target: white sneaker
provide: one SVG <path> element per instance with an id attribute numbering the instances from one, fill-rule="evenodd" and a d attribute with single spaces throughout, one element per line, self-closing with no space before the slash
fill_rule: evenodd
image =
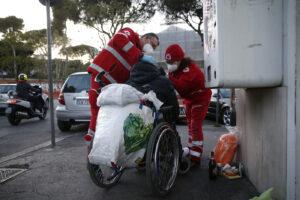
<path id="1" fill-rule="evenodd" d="M 185 157 L 189 155 L 190 153 L 190 151 L 188 147 L 184 147 L 183 150 L 182 157 Z"/>

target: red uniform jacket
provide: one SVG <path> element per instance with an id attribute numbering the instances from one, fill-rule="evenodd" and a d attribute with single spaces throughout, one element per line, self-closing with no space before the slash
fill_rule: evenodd
<path id="1" fill-rule="evenodd" d="M 205 88 L 205 83 L 204 85 L 205 80 L 203 72 L 200 69 L 196 64 L 192 63 L 190 63 L 187 67 L 182 70 L 177 70 L 171 73 L 169 73 L 169 77 L 172 82 L 173 83 L 175 88 L 178 92 L 181 97 L 184 98 L 185 101 L 189 103 L 208 103 L 211 97 L 212 92 L 209 88 Z"/>
<path id="2" fill-rule="evenodd" d="M 105 72 L 104 77 L 103 75 L 102 80 L 106 85 L 112 83 L 123 83 L 128 80 L 131 68 L 138 60 L 142 53 L 140 49 L 140 44 L 139 35 L 129 28 L 124 28 L 114 35 L 114 37 L 110 40 L 108 44 L 98 55 L 94 60 L 92 64 L 88 67 L 88 71 L 94 75 L 91 77 L 95 77 L 98 73 Z M 97 89 L 101 87 L 97 84 L 92 82 L 91 89 Z"/>

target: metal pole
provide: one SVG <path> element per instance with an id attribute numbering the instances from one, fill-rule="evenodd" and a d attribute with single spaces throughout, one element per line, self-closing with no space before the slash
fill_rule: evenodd
<path id="1" fill-rule="evenodd" d="M 51 56 L 51 38 L 50 13 L 50 0 L 46 0 L 47 19 L 47 34 L 48 52 L 48 78 L 50 101 L 50 112 L 51 130 L 51 141 L 52 147 L 55 147 L 55 138 L 54 119 L 54 113 L 53 94 L 53 84 L 52 75 Z"/>
<path id="2" fill-rule="evenodd" d="M 236 96 L 235 93 L 235 89 L 233 88 L 231 88 L 230 93 L 230 126 L 235 126 L 236 124 L 236 116 L 235 97 Z"/>
<path id="3" fill-rule="evenodd" d="M 220 93 L 220 89 L 217 89 L 217 98 L 216 113 L 216 124 L 219 124 L 219 103 Z"/>

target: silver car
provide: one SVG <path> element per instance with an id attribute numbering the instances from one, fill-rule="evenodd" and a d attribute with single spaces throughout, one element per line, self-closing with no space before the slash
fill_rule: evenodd
<path id="1" fill-rule="evenodd" d="M 61 131 L 66 131 L 70 130 L 71 126 L 75 124 L 84 123 L 89 123 L 91 116 L 90 107 L 88 99 L 88 92 L 90 89 L 90 75 L 86 72 L 78 72 L 70 75 L 65 82 L 61 90 L 61 92 L 58 98 L 58 105 L 56 108 L 56 112 L 57 122 L 58 126 Z"/>
<path id="2" fill-rule="evenodd" d="M 7 106 L 6 100 L 7 101 L 9 99 L 8 95 L 8 91 L 12 90 L 15 91 L 16 89 L 16 84 L 0 84 L 0 115 L 4 115 L 5 114 L 5 110 Z"/>
<path id="3" fill-rule="evenodd" d="M 235 120 L 235 118 L 231 118 L 234 116 L 231 116 L 230 101 L 230 89 L 228 88 L 222 88 L 220 89 L 219 104 L 219 114 L 218 112 L 219 119 L 223 124 L 228 125 L 232 125 L 236 123 Z M 217 92 L 217 89 L 212 89 L 212 92 L 211 101 L 208 109 L 207 116 L 210 117 L 216 118 L 217 98 L 218 96 Z"/>

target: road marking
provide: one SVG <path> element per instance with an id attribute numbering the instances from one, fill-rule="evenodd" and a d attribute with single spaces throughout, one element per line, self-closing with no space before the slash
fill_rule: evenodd
<path id="1" fill-rule="evenodd" d="M 16 158 L 29 153 L 40 149 L 51 145 L 51 141 L 47 141 L 49 142 L 45 142 L 29 148 L 23 150 L 23 151 L 12 154 L 11 155 L 0 158 L 0 164 Z M 79 134 L 72 134 L 74 135 L 70 135 L 57 138 L 55 139 L 57 140 L 54 141 L 59 142 L 65 139 L 73 136 L 77 135 Z"/>

